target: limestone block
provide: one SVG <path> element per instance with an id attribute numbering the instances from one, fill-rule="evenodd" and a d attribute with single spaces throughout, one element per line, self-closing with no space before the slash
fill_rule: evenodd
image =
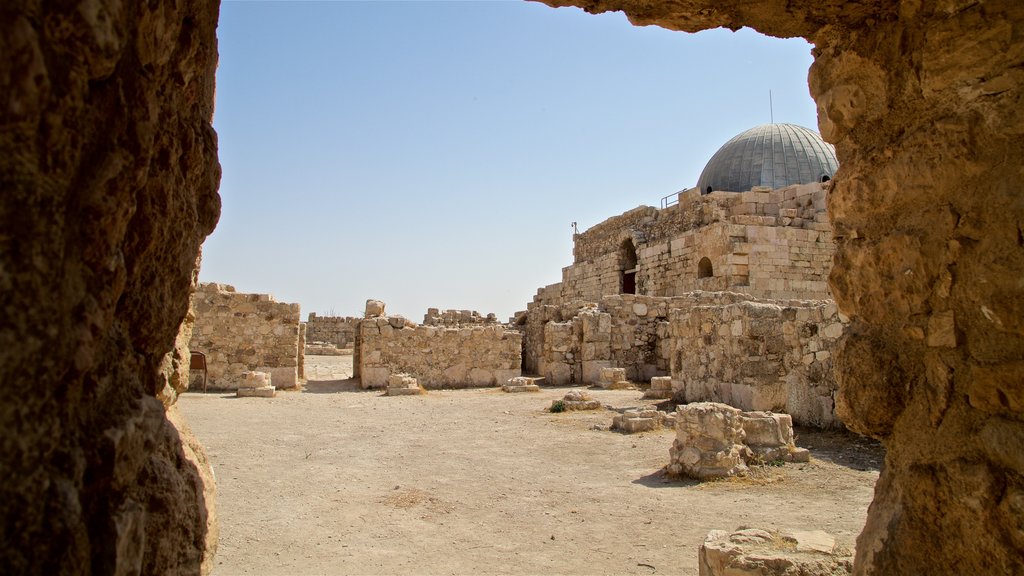
<path id="1" fill-rule="evenodd" d="M 610 360 L 584 360 L 582 363 L 582 379 L 584 384 L 599 384 L 601 381 L 601 374 L 603 370 L 610 368 L 611 364 Z"/>
<path id="2" fill-rule="evenodd" d="M 710 531 L 698 552 L 699 576 L 813 576 L 839 576 L 853 573 L 853 559 L 848 550 L 836 550 L 833 537 L 821 531 L 799 532 L 779 535 L 763 530 L 748 528 L 731 532 L 716 530 Z"/>
<path id="3" fill-rule="evenodd" d="M 365 305 L 364 318 L 372 318 L 384 316 L 385 312 L 385 303 L 378 300 L 368 299 Z"/>
<path id="4" fill-rule="evenodd" d="M 360 373 L 361 382 L 361 387 L 365 389 L 372 388 L 382 388 L 386 386 L 388 378 L 391 372 L 389 368 L 378 366 L 372 367 L 363 367 Z"/>
<path id="5" fill-rule="evenodd" d="M 663 376 L 660 376 L 651 378 L 651 387 L 645 393 L 643 397 L 649 399 L 666 399 L 671 398 L 673 394 L 671 377 Z"/>
<path id="6" fill-rule="evenodd" d="M 420 385 L 417 379 L 409 374 L 405 373 L 397 373 L 388 375 L 386 396 L 415 395 L 425 394 L 426 392 Z"/>
<path id="7" fill-rule="evenodd" d="M 566 410 L 593 410 L 601 408 L 601 403 L 588 395 L 585 391 L 579 390 L 571 390 L 563 396 L 562 402 Z"/>
<path id="8" fill-rule="evenodd" d="M 543 378 L 536 378 L 517 376 L 508 379 L 502 387 L 503 391 L 511 393 L 524 392 L 539 392 L 540 388 L 537 384 L 538 381 L 543 380 Z"/>
<path id="9" fill-rule="evenodd" d="M 555 386 L 566 385 L 570 383 L 572 374 L 571 366 L 563 362 L 551 362 L 546 365 L 546 369 L 545 378 L 550 384 Z"/>
<path id="10" fill-rule="evenodd" d="M 598 382 L 603 387 L 609 387 L 617 382 L 626 380 L 626 372 L 625 368 L 615 368 L 609 367 L 607 368 L 601 368 L 599 374 Z"/>
<path id="11" fill-rule="evenodd" d="M 635 433 L 655 430 L 661 427 L 666 418 L 666 413 L 655 410 L 644 410 L 640 411 L 630 410 L 614 417 L 611 428 L 626 433 Z"/>
<path id="12" fill-rule="evenodd" d="M 236 391 L 236 397 L 256 397 L 271 398 L 276 395 L 275 386 L 260 386 L 258 387 L 239 387 Z"/>
<path id="13" fill-rule="evenodd" d="M 238 388 L 258 388 L 270 386 L 272 381 L 271 375 L 266 372 L 260 371 L 246 371 L 241 374 L 241 378 L 238 383 Z"/>
<path id="14" fill-rule="evenodd" d="M 287 366 L 277 367 L 261 366 L 256 369 L 270 373 L 271 382 L 278 389 L 288 389 L 298 387 L 298 374 L 296 366 Z"/>

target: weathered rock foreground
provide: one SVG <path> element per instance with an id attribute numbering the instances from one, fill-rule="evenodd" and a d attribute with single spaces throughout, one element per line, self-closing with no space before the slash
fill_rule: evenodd
<path id="1" fill-rule="evenodd" d="M 213 541 L 205 500 L 212 494 L 211 477 L 199 474 L 206 458 L 186 428 L 169 423 L 161 399 L 170 404 L 185 384 L 188 363 L 175 341 L 186 311 L 200 244 L 216 223 L 219 211 L 216 139 L 212 126 L 217 14 L 217 2 L 128 3 L 102 0 L 80 4 L 5 3 L 0 9 L 0 297 L 0 378 L 5 396 L 0 415 L 0 574 L 196 574 L 207 567 Z"/>
<path id="2" fill-rule="evenodd" d="M 674 3 L 639 0 L 542 0 L 552 6 L 576 5 L 593 13 L 622 9 L 634 23 L 692 32 L 710 28 L 748 26 L 777 37 L 804 37 L 816 46 L 809 81 L 823 137 L 835 145 L 841 166 L 828 202 L 837 250 L 830 282 L 836 301 L 853 323 L 836 359 L 841 386 L 838 410 L 847 426 L 886 441 L 887 459 L 865 529 L 857 542 L 856 574 L 973 573 L 1024 573 L 1024 450 L 1024 285 L 1020 280 L 1024 267 L 1023 114 L 1024 4 L 1016 0 L 913 2 L 682 0 Z"/>

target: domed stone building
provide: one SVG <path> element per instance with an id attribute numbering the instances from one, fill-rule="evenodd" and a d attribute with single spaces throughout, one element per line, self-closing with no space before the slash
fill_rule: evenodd
<path id="1" fill-rule="evenodd" d="M 832 397 L 835 390 L 828 350 L 842 331 L 827 282 L 834 250 L 825 199 L 838 166 L 834 149 L 812 130 L 791 124 L 770 124 L 751 128 L 729 140 L 710 158 L 695 187 L 663 198 L 661 207 L 642 206 L 611 218 L 574 236 L 574 263 L 562 270 L 562 282 L 541 288 L 517 321 L 524 329 L 523 371 L 543 375 L 551 384 L 594 383 L 601 368 L 621 367 L 633 381 L 671 374 L 679 401 L 715 400 L 754 410 L 774 409 L 790 412 L 799 423 L 835 425 Z M 747 361 L 722 361 L 731 356 L 745 357 Z M 796 358 L 801 366 L 786 364 Z"/>
<path id="2" fill-rule="evenodd" d="M 703 193 L 718 191 L 742 192 L 758 187 L 782 188 L 790 185 L 817 182 L 826 182 L 831 179 L 838 167 L 834 146 L 823 141 L 817 132 L 799 125 L 774 123 L 758 126 L 747 130 L 732 138 L 713 155 L 699 177 L 696 188 Z"/>

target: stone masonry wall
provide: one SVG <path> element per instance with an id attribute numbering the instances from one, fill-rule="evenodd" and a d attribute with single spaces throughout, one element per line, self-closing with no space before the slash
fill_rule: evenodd
<path id="1" fill-rule="evenodd" d="M 671 321 L 672 370 L 674 399 L 680 402 L 721 402 L 748 411 L 770 410 L 790 414 L 796 423 L 822 428 L 841 426 L 835 411 L 835 399 L 838 387 L 832 369 L 832 353 L 845 327 L 833 301 L 781 303 L 747 301 L 721 305 L 701 305 L 673 310 Z"/>
<path id="2" fill-rule="evenodd" d="M 826 210 L 827 185 L 814 183 L 777 189 L 759 188 L 744 193 L 718 192 L 700 196 L 695 189 L 679 194 L 679 203 L 661 210 L 643 206 L 603 222 L 574 237 L 574 264 L 563 269 L 562 283 L 539 289 L 534 301 L 551 306 L 576 301 L 596 302 L 605 296 L 622 293 L 622 271 L 632 264 L 628 252 L 636 252 L 636 294 L 669 297 L 696 291 L 735 291 L 766 299 L 829 299 L 827 282 L 834 247 Z M 706 257 L 711 265 L 711 274 L 703 277 L 698 264 Z"/>
<path id="3" fill-rule="evenodd" d="M 208 372 L 208 387 L 216 389 L 236 389 L 243 372 L 252 370 L 271 373 L 271 384 L 278 388 L 292 388 L 298 385 L 299 359 L 300 304 L 278 303 L 270 295 L 237 293 L 232 286 L 208 283 L 201 285 L 194 295 L 192 305 L 196 318 L 189 346 L 191 350 L 206 353 Z"/>
<path id="4" fill-rule="evenodd" d="M 580 302 L 559 306 L 531 304 L 524 323 L 524 370 L 545 377 L 548 384 L 556 385 L 597 383 L 601 367 L 625 368 L 627 380 L 647 381 L 653 377 L 669 375 L 671 354 L 669 317 L 675 308 L 688 308 L 697 304 L 720 304 L 752 299 L 750 295 L 721 292 L 694 292 L 672 298 L 625 294 L 603 297 L 598 304 Z"/>
<path id="5" fill-rule="evenodd" d="M 321 342 L 333 344 L 338 348 L 352 348 L 354 344 L 357 324 L 362 318 L 350 317 L 319 316 L 311 311 L 306 322 L 306 343 Z"/>
<path id="6" fill-rule="evenodd" d="M 406 373 L 415 377 L 424 388 L 456 388 L 498 386 L 506 383 L 509 378 L 521 375 L 522 335 L 501 325 L 449 328 L 418 325 L 398 316 L 389 317 L 379 316 L 365 319 L 360 322 L 354 361 L 363 388 L 378 388 L 386 386 L 389 374 Z"/>

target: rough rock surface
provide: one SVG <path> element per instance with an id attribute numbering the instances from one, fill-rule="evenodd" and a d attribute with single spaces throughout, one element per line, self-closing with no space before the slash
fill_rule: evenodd
<path id="1" fill-rule="evenodd" d="M 836 359 L 840 377 L 839 409 L 847 426 L 883 439 L 888 449 L 885 467 L 857 549 L 857 574 L 942 573 L 954 566 L 959 573 L 1024 573 L 1024 450 L 1024 282 L 1024 201 L 1021 151 L 1024 147 L 1024 4 L 1018 0 L 955 1 L 727 0 L 544 0 L 552 6 L 575 5 L 593 13 L 622 9 L 633 23 L 692 32 L 722 26 L 736 30 L 745 25 L 772 36 L 806 38 L 815 45 L 809 82 L 824 139 L 835 144 L 840 165 L 828 203 L 837 249 L 829 284 L 842 312 L 852 319 L 849 338 Z"/>
<path id="2" fill-rule="evenodd" d="M 0 411 L 0 574 L 138 573 L 199 574 L 209 534 L 202 477 L 156 395 L 171 403 L 176 375 L 172 350 L 187 310 L 192 276 L 201 241 L 212 231 L 219 213 L 216 137 L 211 125 L 216 57 L 217 3 L 182 0 L 172 3 L 130 3 L 100 0 L 84 3 L 13 2 L 0 7 L 0 285 L 0 376 L 6 396 Z"/>

